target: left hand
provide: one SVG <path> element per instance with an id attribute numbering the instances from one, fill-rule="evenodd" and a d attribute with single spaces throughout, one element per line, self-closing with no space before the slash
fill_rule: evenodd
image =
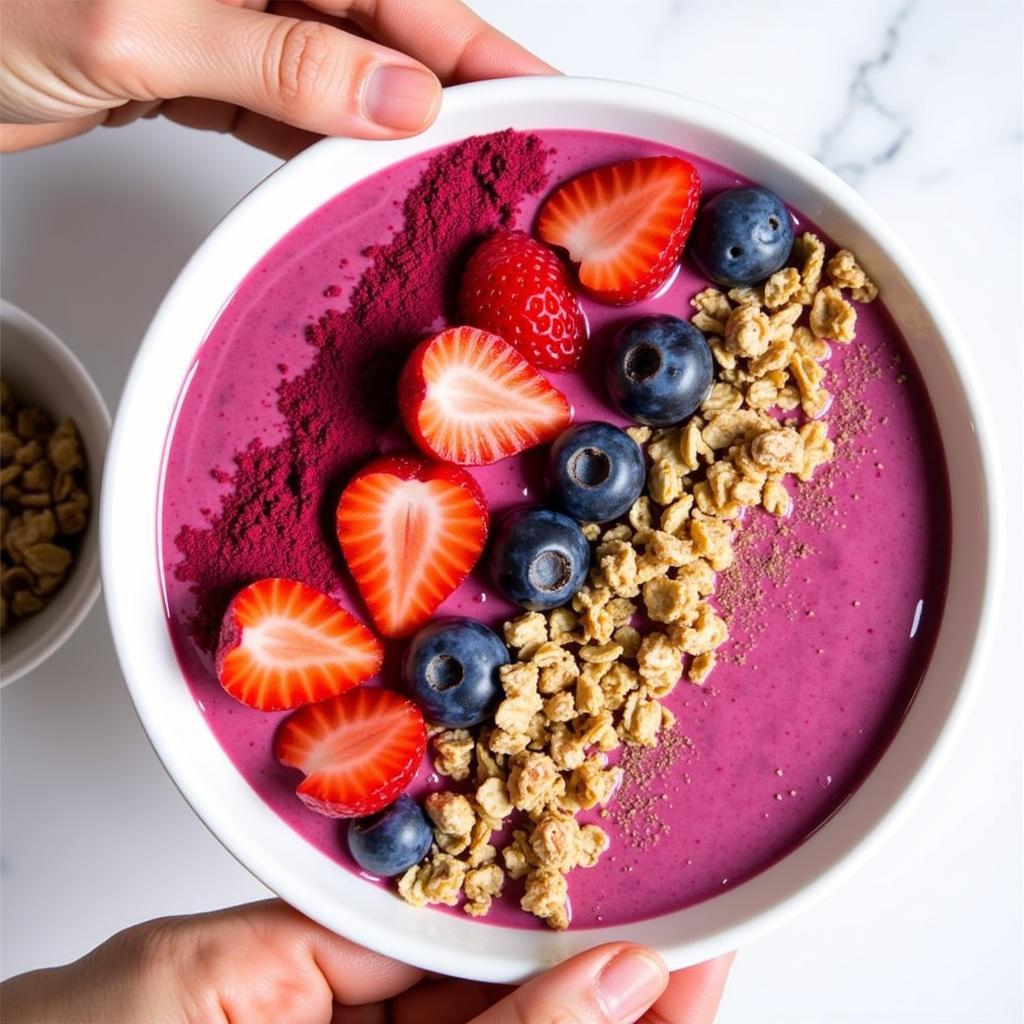
<path id="1" fill-rule="evenodd" d="M 442 85 L 492 78 L 553 73 L 554 69 L 480 18 L 459 0 L 177 0 L 142 3 L 135 0 L 2 0 L 4 47 L 0 81 L 0 150 L 19 150 L 75 136 L 100 125 L 114 127 L 159 114 L 187 126 L 226 132 L 287 159 L 323 135 L 379 139 L 401 138 L 424 130 L 438 113 Z"/>
<path id="2" fill-rule="evenodd" d="M 424 972 L 359 947 L 312 922 L 277 899 L 202 915 L 155 920 L 124 930 L 74 964 L 13 977 L 1 987 L 5 1024 L 96 1024 L 215 1024 L 286 1021 L 290 1024 L 576 1024 L 709 1024 L 713 1020 L 732 959 L 728 956 L 669 975 L 657 953 L 622 942 L 608 943 L 572 958 L 517 988 L 425 976 Z"/>

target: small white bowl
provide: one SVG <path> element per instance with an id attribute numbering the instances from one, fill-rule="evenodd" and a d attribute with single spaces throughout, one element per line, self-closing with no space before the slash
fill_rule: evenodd
<path id="1" fill-rule="evenodd" d="M 110 428 L 110 415 L 95 384 L 77 357 L 54 333 L 30 315 L 7 301 L 0 300 L 0 341 L 2 345 L 2 374 L 22 404 L 39 406 L 59 421 L 70 415 L 77 424 L 86 454 L 89 492 L 93 502 L 89 522 L 68 580 L 41 612 L 16 623 L 4 636 L 0 673 L 0 685 L 6 686 L 39 665 L 71 636 L 91 608 L 100 591 L 98 501 L 105 451 Z"/>
<path id="2" fill-rule="evenodd" d="M 103 570 L 113 634 L 133 698 L 158 755 L 188 801 L 230 851 L 273 890 L 306 914 L 354 941 L 429 970 L 489 981 L 513 982 L 598 942 L 624 938 L 658 948 L 673 970 L 747 943 L 816 900 L 846 876 L 903 820 L 953 742 L 980 676 L 982 654 L 992 623 L 999 531 L 993 451 L 983 400 L 961 340 L 937 292 L 899 240 L 855 192 L 810 157 L 752 125 L 704 104 L 659 91 L 600 80 L 536 77 L 468 85 L 448 90 L 436 125 L 417 138 L 395 142 L 323 141 L 282 168 L 242 201 L 214 231 L 181 273 L 151 325 L 129 379 L 112 437 L 102 506 Z M 210 733 L 181 675 L 166 628 L 155 540 L 160 534 L 161 453 L 174 422 L 182 384 L 197 349 L 226 301 L 255 261 L 301 220 L 343 189 L 383 167 L 437 146 L 510 126 L 520 129 L 563 128 L 619 132 L 678 146 L 724 165 L 772 189 L 857 253 L 877 282 L 918 363 L 935 406 L 951 480 L 952 548 L 948 606 L 928 671 L 897 735 L 867 780 L 830 820 L 791 854 L 743 884 L 694 907 L 628 925 L 558 933 L 493 927 L 456 916 L 415 909 L 349 873 L 294 832 L 251 789 Z"/>

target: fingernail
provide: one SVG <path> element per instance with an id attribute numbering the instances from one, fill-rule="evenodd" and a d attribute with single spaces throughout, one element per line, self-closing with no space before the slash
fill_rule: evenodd
<path id="1" fill-rule="evenodd" d="M 378 124 L 394 130 L 411 131 L 425 127 L 438 102 L 439 82 L 429 71 L 413 67 L 397 65 L 379 65 L 372 70 L 365 88 L 364 99 L 364 110 L 367 117 Z"/>
<path id="2" fill-rule="evenodd" d="M 664 987 L 664 974 L 659 964 L 648 955 L 638 950 L 626 950 L 613 958 L 603 969 L 597 980 L 597 995 L 610 1021 L 621 1022 L 632 1021 L 636 1015 L 647 1008 L 661 993 Z"/>

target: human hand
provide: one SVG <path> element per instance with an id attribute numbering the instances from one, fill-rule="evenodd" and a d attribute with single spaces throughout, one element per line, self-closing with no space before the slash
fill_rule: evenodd
<path id="1" fill-rule="evenodd" d="M 224 1024 L 229 1021 L 306 1024 L 522 1024 L 709 1024 L 713 1020 L 732 959 L 728 956 L 668 975 L 658 955 L 624 942 L 609 943 L 572 958 L 516 989 L 435 977 L 359 947 L 313 923 L 277 899 L 202 915 L 161 919 L 126 929 L 74 964 L 11 978 L 0 987 L 6 1024 L 95 1024 Z"/>
<path id="2" fill-rule="evenodd" d="M 18 150 L 74 136 L 101 124 L 115 126 L 158 113 L 184 125 L 225 132 L 282 157 L 292 156 L 324 134 L 387 140 L 417 133 L 432 123 L 439 107 L 441 85 L 489 78 L 552 73 L 552 68 L 485 22 L 457 0 L 175 0 L 171 3 L 140 3 L 136 0 L 2 0 L 3 46 L 0 62 L 0 150 Z"/>

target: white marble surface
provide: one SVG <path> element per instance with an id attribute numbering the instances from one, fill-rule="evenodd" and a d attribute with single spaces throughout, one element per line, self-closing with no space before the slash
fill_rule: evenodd
<path id="1" fill-rule="evenodd" d="M 973 345 L 1002 442 L 1007 503 L 1021 521 L 1021 6 L 1019 0 L 772 0 L 630 0 L 479 0 L 474 6 L 566 72 L 636 80 L 690 94 L 742 114 L 809 150 L 849 179 L 909 242 L 944 292 Z M 801 918 L 741 952 L 720 1016 L 720 1022 L 958 1022 L 1010 1024 L 1021 1021 L 1021 545 L 1010 537 L 1006 598 L 987 684 L 951 762 L 901 833 L 853 881 Z M 60 653 L 2 694 L 3 975 L 73 958 L 127 923 L 155 915 L 195 911 L 259 897 L 264 889 L 220 847 L 182 801 L 147 745 L 121 679 L 101 606 Z M 162 293 L 190 252 L 229 207 L 276 164 L 234 142 L 156 122 L 91 135 L 59 147 L 2 159 L 3 295 L 42 318 L 76 348 L 114 408 L 136 345 Z"/>

